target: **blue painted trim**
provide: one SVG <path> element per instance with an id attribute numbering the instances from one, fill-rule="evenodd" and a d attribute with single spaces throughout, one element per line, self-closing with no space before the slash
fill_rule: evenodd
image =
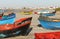
<path id="1" fill-rule="evenodd" d="M 57 29 L 55 28 L 59 29 L 60 27 L 60 22 L 54 22 L 50 21 L 40 20 L 39 21 L 42 26 L 43 27 L 47 29 Z"/>
<path id="2" fill-rule="evenodd" d="M 15 20 L 16 15 L 15 14 L 11 14 L 11 15 L 4 17 L 0 20 L 0 24 L 12 24 L 16 21 Z"/>

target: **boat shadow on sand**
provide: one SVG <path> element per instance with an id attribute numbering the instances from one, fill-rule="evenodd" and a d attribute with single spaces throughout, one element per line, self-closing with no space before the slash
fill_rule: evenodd
<path id="1" fill-rule="evenodd" d="M 42 27 L 42 25 L 40 24 L 36 25 L 39 27 Z"/>

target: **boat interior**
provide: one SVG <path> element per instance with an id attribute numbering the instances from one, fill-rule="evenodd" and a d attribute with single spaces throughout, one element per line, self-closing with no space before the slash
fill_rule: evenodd
<path id="1" fill-rule="evenodd" d="M 41 15 L 40 18 L 41 19 L 45 20 L 50 21 L 60 22 L 60 13 L 55 13 L 55 15 L 51 16 L 45 16 Z"/>

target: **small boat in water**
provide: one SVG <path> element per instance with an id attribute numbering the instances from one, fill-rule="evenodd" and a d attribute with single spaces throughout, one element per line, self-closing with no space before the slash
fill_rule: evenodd
<path id="1" fill-rule="evenodd" d="M 5 24 L 12 24 L 16 21 L 15 20 L 16 15 L 13 13 L 12 13 L 8 15 L 4 15 L 0 17 L 0 25 Z"/>
<path id="2" fill-rule="evenodd" d="M 38 19 L 39 21 L 42 26 L 43 27 L 47 29 L 60 29 L 60 15 L 56 14 L 53 16 L 46 16 L 42 14 L 43 15 L 40 15 Z"/>
<path id="3" fill-rule="evenodd" d="M 14 24 L 6 24 L 0 25 L 0 36 L 1 38 L 8 37 L 16 35 L 21 35 L 19 34 L 24 35 L 27 33 L 27 29 L 28 30 L 31 23 L 32 17 L 27 17 L 29 18 L 22 18 L 14 22 Z"/>

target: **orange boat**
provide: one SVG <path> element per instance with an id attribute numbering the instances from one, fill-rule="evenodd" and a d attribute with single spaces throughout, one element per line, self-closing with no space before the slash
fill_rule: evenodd
<path id="1" fill-rule="evenodd" d="M 22 18 L 18 20 L 13 24 L 6 24 L 0 25 L 0 37 L 7 37 L 17 35 L 21 34 L 24 35 L 27 33 L 27 29 L 28 30 L 31 23 L 32 17 L 27 17 L 29 18 Z"/>

